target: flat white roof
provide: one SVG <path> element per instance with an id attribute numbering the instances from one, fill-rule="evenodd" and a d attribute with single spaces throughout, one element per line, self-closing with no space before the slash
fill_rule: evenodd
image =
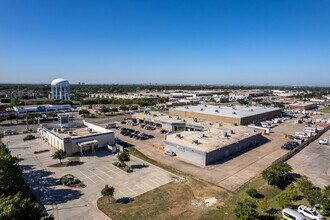
<path id="1" fill-rule="evenodd" d="M 179 110 L 187 112 L 193 112 L 203 114 L 214 115 L 228 117 L 237 118 L 241 118 L 248 117 L 264 113 L 273 112 L 273 111 L 282 110 L 279 108 L 271 107 L 267 107 L 245 106 L 241 106 L 239 105 L 230 107 L 226 106 L 222 106 L 208 105 L 197 105 L 195 106 L 191 106 L 175 107 L 174 110 Z"/>

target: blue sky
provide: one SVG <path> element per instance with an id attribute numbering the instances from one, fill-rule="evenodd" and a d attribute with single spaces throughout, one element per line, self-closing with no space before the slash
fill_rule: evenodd
<path id="1" fill-rule="evenodd" d="M 65 78 L 74 83 L 80 82 L 109 84 L 116 83 L 137 83 L 232 84 L 255 85 L 309 85 L 330 86 L 330 0 L 216 0 L 212 1 L 176 0 L 137 0 L 133 1 L 121 0 L 90 0 L 0 0 L 0 83 L 47 83 L 58 77 Z"/>

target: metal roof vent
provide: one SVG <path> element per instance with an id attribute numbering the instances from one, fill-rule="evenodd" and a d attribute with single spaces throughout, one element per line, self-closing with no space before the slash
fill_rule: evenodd
<path id="1" fill-rule="evenodd" d="M 206 103 L 204 106 L 205 107 L 207 107 Z"/>
<path id="2" fill-rule="evenodd" d="M 221 106 L 218 107 L 221 108 Z"/>
<path id="3" fill-rule="evenodd" d="M 199 141 L 197 140 L 193 140 L 192 144 L 194 144 L 198 145 L 199 143 Z"/>
<path id="4" fill-rule="evenodd" d="M 178 138 L 182 138 L 184 137 L 180 134 L 176 134 L 176 137 Z"/>
<path id="5" fill-rule="evenodd" d="M 201 108 L 200 111 L 203 111 L 205 109 Z"/>
<path id="6" fill-rule="evenodd" d="M 250 109 L 251 113 L 253 110 L 254 109 Z"/>
<path id="7" fill-rule="evenodd" d="M 207 136 L 203 133 L 200 133 L 200 138 L 203 138 Z"/>
<path id="8" fill-rule="evenodd" d="M 232 106 L 232 109 L 235 110 L 235 106 Z"/>
<path id="9" fill-rule="evenodd" d="M 217 110 L 215 110 L 215 112 L 220 112 Z"/>
<path id="10" fill-rule="evenodd" d="M 226 131 L 221 131 L 220 134 L 221 137 L 227 137 L 228 136 Z"/>
<path id="11" fill-rule="evenodd" d="M 232 114 L 236 114 L 235 110 L 234 112 L 233 110 Z"/>

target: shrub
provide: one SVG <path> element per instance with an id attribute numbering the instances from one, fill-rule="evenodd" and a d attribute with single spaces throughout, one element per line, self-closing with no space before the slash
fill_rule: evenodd
<path id="1" fill-rule="evenodd" d="M 49 151 L 49 149 L 45 149 L 45 150 L 34 151 L 34 154 L 37 154 L 47 152 Z"/>
<path id="2" fill-rule="evenodd" d="M 246 193 L 252 198 L 260 198 L 261 196 L 260 192 L 259 194 L 258 192 L 255 188 L 251 188 L 247 190 Z"/>
<path id="3" fill-rule="evenodd" d="M 106 196 L 110 197 L 108 196 L 113 196 L 115 190 L 113 186 L 105 185 L 105 186 L 101 191 L 102 196 Z"/>
<path id="4" fill-rule="evenodd" d="M 259 200 L 258 204 L 260 208 L 261 209 L 265 212 L 268 212 L 271 208 L 269 203 L 267 199 L 268 198 L 264 198 L 260 200 Z"/>
<path id="5" fill-rule="evenodd" d="M 134 171 L 128 166 L 127 166 L 122 169 L 128 173 L 130 173 Z"/>
<path id="6" fill-rule="evenodd" d="M 292 200 L 290 196 L 287 192 L 283 191 L 281 193 L 276 196 L 276 200 L 278 204 L 281 208 L 289 207 L 292 206 Z"/>
<path id="7" fill-rule="evenodd" d="M 235 207 L 233 211 L 237 219 L 246 220 L 253 220 L 258 218 L 259 214 L 257 210 L 257 206 L 255 202 L 254 202 L 250 199 L 244 199 L 244 200 L 237 202 Z"/>
<path id="8" fill-rule="evenodd" d="M 311 190 L 315 187 L 314 186 L 310 180 L 305 176 L 300 177 L 296 182 L 296 185 L 299 190 L 303 193 L 306 191 Z"/>
<path id="9" fill-rule="evenodd" d="M 65 176 L 61 178 L 60 181 L 63 185 L 67 186 L 67 185 L 69 181 L 69 179 Z"/>

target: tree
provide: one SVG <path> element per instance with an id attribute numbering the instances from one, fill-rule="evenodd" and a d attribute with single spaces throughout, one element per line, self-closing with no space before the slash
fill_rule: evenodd
<path id="1" fill-rule="evenodd" d="M 252 220 L 256 219 L 259 215 L 258 210 L 257 212 L 257 207 L 256 203 L 251 200 L 246 198 L 246 199 L 237 202 L 235 207 L 233 211 L 237 219 L 242 220 Z"/>
<path id="2" fill-rule="evenodd" d="M 276 196 L 276 200 L 280 207 L 283 208 L 290 206 L 292 206 L 292 201 L 290 196 L 287 192 L 283 191 L 281 193 Z"/>
<path id="3" fill-rule="evenodd" d="M 280 164 L 273 165 L 269 167 L 265 170 L 262 173 L 262 177 L 271 185 L 277 185 L 277 186 L 284 183 L 288 178 L 288 174 L 292 169 L 291 165 L 290 165 L 286 163 L 278 163 Z"/>
<path id="4" fill-rule="evenodd" d="M 238 99 L 237 102 L 242 105 L 248 105 L 249 103 L 247 100 L 243 99 Z"/>
<path id="5" fill-rule="evenodd" d="M 57 150 L 52 156 L 53 159 L 59 159 L 61 164 L 62 162 L 60 161 L 66 157 L 66 152 L 60 149 L 61 150 Z"/>
<path id="6" fill-rule="evenodd" d="M 114 188 L 113 186 L 109 186 L 108 183 L 101 191 L 101 195 L 105 197 L 105 196 L 110 197 L 111 195 L 111 198 L 114 194 L 115 189 Z"/>
<path id="7" fill-rule="evenodd" d="M 30 198 L 23 198 L 22 194 L 23 193 L 19 192 L 13 196 L 1 197 L 0 198 L 0 219 L 21 219 L 30 220 L 40 219 L 42 212 L 40 208 L 36 203 L 32 202 Z"/>
<path id="8" fill-rule="evenodd" d="M 125 165 L 125 161 L 126 162 L 130 161 L 130 156 L 128 151 L 123 151 L 123 152 L 118 154 L 117 157 L 119 161 L 121 164 L 121 165 Z"/>
<path id="9" fill-rule="evenodd" d="M 16 159 L 16 158 L 11 155 L 9 150 L 8 149 L 4 144 L 0 143 L 0 195 L 6 195 L 4 196 L 13 195 L 17 192 L 23 188 L 24 182 L 21 176 L 21 172 L 17 164 Z"/>
<path id="10" fill-rule="evenodd" d="M 300 192 L 304 193 L 309 190 L 311 190 L 315 187 L 314 186 L 310 180 L 309 180 L 307 176 L 303 176 L 301 177 L 296 181 L 296 185 L 299 191 L 302 191 Z"/>
<path id="11" fill-rule="evenodd" d="M 285 191 L 290 198 L 292 200 L 296 200 L 298 197 L 298 191 L 296 187 L 292 184 L 288 185 L 285 189 Z"/>
<path id="12" fill-rule="evenodd" d="M 265 213 L 268 212 L 271 208 L 267 198 L 261 198 L 263 199 L 259 200 L 258 204 L 261 210 L 262 209 Z"/>

